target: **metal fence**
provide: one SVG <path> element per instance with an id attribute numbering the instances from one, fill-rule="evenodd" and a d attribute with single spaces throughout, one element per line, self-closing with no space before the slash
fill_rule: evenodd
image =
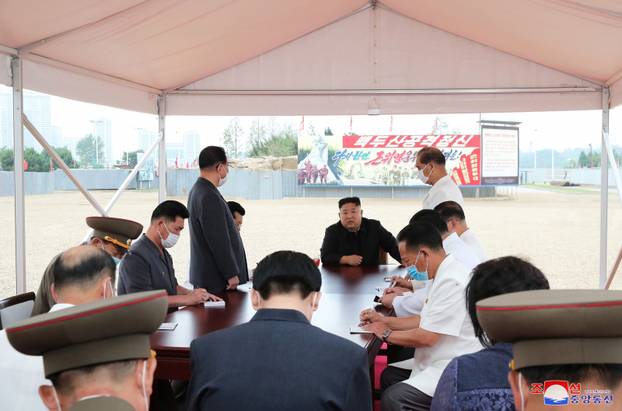
<path id="1" fill-rule="evenodd" d="M 405 187 L 359 186 L 349 187 L 325 185 L 310 185 L 298 186 L 296 171 L 282 170 L 256 170 L 231 168 L 226 185 L 221 186 L 221 191 L 225 197 L 233 197 L 253 200 L 260 199 L 270 200 L 288 197 L 329 197 L 334 198 L 354 195 L 365 198 L 422 198 L 429 189 L 425 187 Z M 73 184 L 60 169 L 53 172 L 25 172 L 25 186 L 26 194 L 43 194 L 66 190 L 77 190 Z M 85 188 L 91 190 L 117 190 L 131 170 L 71 170 Z M 167 173 L 167 195 L 186 197 L 198 177 L 198 169 L 169 169 Z M 496 192 L 495 187 L 461 187 L 464 197 L 487 197 L 494 196 Z M 12 196 L 14 180 L 12 172 L 0 172 L 0 196 Z M 158 185 L 158 176 L 152 182 L 140 182 L 136 179 L 129 184 L 128 189 L 147 188 L 157 189 Z"/>

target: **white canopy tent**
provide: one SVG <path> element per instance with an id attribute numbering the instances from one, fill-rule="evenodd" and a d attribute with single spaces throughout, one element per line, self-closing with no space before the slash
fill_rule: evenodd
<path id="1" fill-rule="evenodd" d="M 480 0 L 271 0 L 93 0 L 71 1 L 4 0 L 0 5 L 0 83 L 14 88 L 14 125 L 16 165 L 23 159 L 22 87 L 67 98 L 160 115 L 160 201 L 165 197 L 166 168 L 164 127 L 165 115 L 262 115 L 367 114 L 370 108 L 388 114 L 537 111 L 603 109 L 603 150 L 613 154 L 607 144 L 609 108 L 622 104 L 622 6 L 617 0 L 528 0 L 514 1 Z M 18 293 L 25 290 L 25 251 L 23 169 L 16 172 L 16 269 Z M 607 156 L 602 156 L 600 283 L 604 287 L 607 270 Z M 107 213 L 115 202 L 105 208 L 95 205 L 99 212 Z"/>

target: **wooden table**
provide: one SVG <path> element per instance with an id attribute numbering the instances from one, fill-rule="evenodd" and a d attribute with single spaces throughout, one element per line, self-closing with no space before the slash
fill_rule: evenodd
<path id="1" fill-rule="evenodd" d="M 320 267 L 323 282 L 321 290 L 322 294 L 318 309 L 313 316 L 312 324 L 351 341 L 367 349 L 371 365 L 381 345 L 381 341 L 374 336 L 366 335 L 353 335 L 349 333 L 350 327 L 357 324 L 360 311 L 373 306 L 373 300 L 377 288 L 384 288 L 387 284 L 383 277 L 398 274 L 403 274 L 403 270 L 394 265 L 372 267 Z M 220 295 L 226 302 L 226 308 L 206 308 L 202 306 L 187 307 L 169 314 L 165 321 L 178 323 L 174 331 L 158 331 L 151 336 L 151 346 L 157 353 L 157 361 L 156 378 L 182 380 L 189 379 L 191 370 L 189 355 L 190 343 L 195 339 L 210 332 L 245 323 L 251 319 L 255 312 L 251 306 L 249 293 L 234 291 Z"/>

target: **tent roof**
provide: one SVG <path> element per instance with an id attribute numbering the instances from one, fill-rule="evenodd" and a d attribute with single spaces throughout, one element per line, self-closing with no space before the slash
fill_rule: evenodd
<path id="1" fill-rule="evenodd" d="M 262 82 L 261 64 L 249 65 L 252 61 L 290 62 L 288 66 L 271 66 L 270 88 L 280 90 L 311 90 L 320 87 L 327 90 L 420 89 L 532 87 L 536 78 L 536 87 L 579 87 L 611 85 L 614 105 L 622 102 L 622 5 L 617 0 L 531 0 L 508 2 L 493 0 L 379 0 L 373 10 L 367 0 L 106 0 L 54 0 L 43 2 L 36 0 L 5 0 L 0 3 L 0 53 L 11 54 L 18 51 L 25 57 L 23 86 L 52 94 L 141 111 L 155 112 L 154 94 L 179 89 L 199 89 L 201 84 L 210 84 L 210 91 L 225 84 L 239 91 L 268 90 Z M 472 68 L 485 68 L 486 74 L 443 69 L 419 71 L 418 82 L 398 67 L 405 56 L 411 68 L 421 63 L 420 54 L 428 67 L 439 67 L 443 64 L 465 64 Z M 357 62 L 354 79 L 340 74 L 325 82 L 326 66 L 341 70 L 332 61 L 344 62 L 350 59 Z M 563 104 L 568 95 L 555 94 L 559 108 L 599 108 L 596 97 L 576 104 Z M 314 98 L 334 113 L 347 99 L 328 96 Z M 212 79 L 244 65 L 243 76 L 219 82 Z M 407 109 L 422 111 L 421 103 L 408 103 L 414 94 L 401 93 Z M 248 98 L 243 105 L 249 113 L 257 111 L 258 102 Z M 310 52 L 333 60 L 315 61 L 302 51 L 308 44 Z M 0 82 L 10 84 L 7 67 L 0 64 Z M 308 83 L 292 81 L 300 69 L 307 73 Z M 524 103 L 502 105 L 501 109 L 523 109 Z M 199 114 L 199 110 L 179 105 L 177 111 Z M 444 96 L 426 109 L 434 110 L 443 105 Z M 294 94 L 277 102 L 286 106 L 294 99 Z M 309 103 L 301 99 L 296 109 L 305 111 Z M 357 73 L 369 76 L 366 81 L 356 82 Z M 392 71 L 387 66 L 377 70 L 379 62 L 399 68 Z M 478 61 L 471 60 L 469 50 L 474 50 Z M 294 56 L 308 66 L 296 66 Z M 514 96 L 510 100 L 529 100 L 523 96 Z M 449 59 L 455 52 L 462 60 Z M 355 103 L 349 111 L 360 111 Z M 556 104 L 547 104 L 545 108 L 555 109 Z M 387 111 L 396 111 L 388 103 Z"/>

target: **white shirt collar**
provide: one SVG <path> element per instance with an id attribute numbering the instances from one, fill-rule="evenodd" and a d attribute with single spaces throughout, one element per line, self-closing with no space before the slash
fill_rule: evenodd
<path id="1" fill-rule="evenodd" d="M 58 303 L 54 305 L 53 305 L 50 310 L 49 312 L 52 312 L 68 308 L 75 306 L 72 304 L 62 303 Z"/>

